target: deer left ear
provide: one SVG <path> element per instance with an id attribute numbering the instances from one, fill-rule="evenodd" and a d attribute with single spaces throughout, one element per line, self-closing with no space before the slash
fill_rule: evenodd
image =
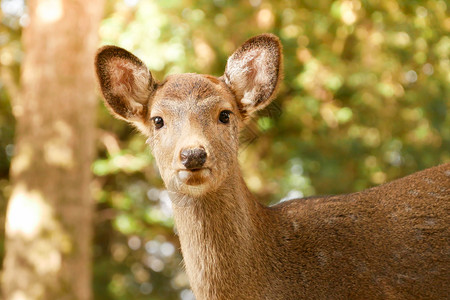
<path id="1" fill-rule="evenodd" d="M 229 57 L 224 74 L 222 78 L 225 82 L 235 94 L 244 116 L 248 115 L 267 106 L 271 101 L 275 95 L 278 86 L 282 76 L 282 46 L 278 37 L 272 34 L 263 34 L 252 38 L 247 41 Z"/>
<path id="2" fill-rule="evenodd" d="M 156 82 L 153 78 L 150 72 L 141 60 L 126 50 L 115 46 L 104 46 L 98 50 L 95 60 L 95 65 L 98 78 L 105 101 L 106 105 L 116 117 L 132 123 L 141 123 L 145 120 L 149 103 L 151 100 L 151 96 L 156 87 Z"/>

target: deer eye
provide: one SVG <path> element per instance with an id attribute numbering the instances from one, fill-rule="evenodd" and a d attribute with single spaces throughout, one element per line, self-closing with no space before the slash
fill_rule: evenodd
<path id="1" fill-rule="evenodd" d="M 163 127 L 164 125 L 164 121 L 161 117 L 157 116 L 155 117 L 152 118 L 152 119 L 156 129 L 159 129 Z"/>
<path id="2" fill-rule="evenodd" d="M 230 120 L 230 115 L 232 112 L 228 110 L 223 110 L 222 112 L 221 110 L 219 117 L 219 121 L 224 124 L 228 124 Z"/>

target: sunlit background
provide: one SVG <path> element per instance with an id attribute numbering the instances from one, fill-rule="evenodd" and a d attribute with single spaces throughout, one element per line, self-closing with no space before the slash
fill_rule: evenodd
<path id="1" fill-rule="evenodd" d="M 272 32 L 280 37 L 284 46 L 285 79 L 276 101 L 252 121 L 242 138 L 241 162 L 247 183 L 252 191 L 265 203 L 269 204 L 288 199 L 316 194 L 346 193 L 374 186 L 427 167 L 450 161 L 450 21 L 448 1 L 338 0 L 251 0 L 247 1 L 225 0 L 107 0 L 99 33 L 101 44 L 114 44 L 130 50 L 144 61 L 160 81 L 168 74 L 187 72 L 208 73 L 218 76 L 222 74 L 228 55 L 249 37 L 264 32 Z M 93 277 L 94 299 L 184 299 L 193 299 L 182 264 L 178 241 L 175 234 L 170 201 L 143 137 L 126 124 L 111 117 L 99 99 L 98 103 L 97 156 L 93 166 L 92 195 L 96 202 Z M 22 0 L 1 0 L 0 57 L 1 66 L 0 89 L 0 261 L 4 254 L 4 230 L 6 203 L 11 193 L 9 178 L 9 165 L 14 152 L 14 122 L 10 100 L 17 95 L 22 58 L 21 37 L 22 28 L 28 24 L 27 8 Z M 48 3 L 41 13 L 48 20 L 57 19 L 61 9 L 56 0 Z"/>

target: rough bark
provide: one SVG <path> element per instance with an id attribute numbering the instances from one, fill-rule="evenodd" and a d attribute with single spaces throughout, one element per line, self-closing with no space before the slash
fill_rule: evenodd
<path id="1" fill-rule="evenodd" d="M 3 295 L 6 300 L 29 299 L 91 299 L 91 269 L 90 254 L 92 230 L 91 222 L 93 206 L 90 195 L 90 167 L 93 157 L 96 97 L 93 61 L 97 45 L 98 29 L 103 9 L 103 1 L 75 0 L 29 0 L 28 3 L 30 22 L 23 32 L 24 59 L 22 68 L 20 97 L 13 104 L 13 111 L 17 120 L 16 143 L 16 152 L 12 162 L 11 173 L 13 192 L 8 204 L 6 227 L 6 252 L 2 282 Z"/>

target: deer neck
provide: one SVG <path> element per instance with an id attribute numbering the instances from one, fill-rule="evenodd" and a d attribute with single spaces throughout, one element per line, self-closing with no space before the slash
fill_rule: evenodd
<path id="1" fill-rule="evenodd" d="M 248 278 L 252 271 L 248 261 L 252 261 L 255 254 L 255 236 L 261 236 L 260 230 L 264 226 L 257 226 L 263 220 L 264 208 L 253 197 L 247 187 L 240 173 L 224 182 L 223 186 L 214 192 L 202 197 L 195 197 L 172 193 L 170 195 L 173 205 L 175 221 L 180 240 L 186 268 L 192 287 L 197 295 L 205 295 L 201 298 L 211 299 L 222 293 L 216 289 L 223 289 L 224 293 L 229 293 L 230 287 L 234 290 Z"/>

